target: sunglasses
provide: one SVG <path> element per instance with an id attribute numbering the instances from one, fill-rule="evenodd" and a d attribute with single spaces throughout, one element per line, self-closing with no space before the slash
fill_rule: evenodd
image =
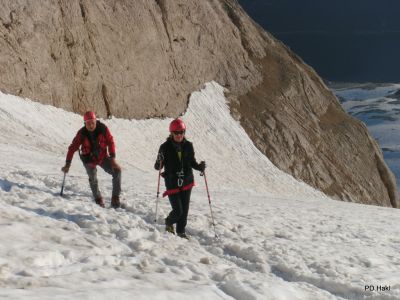
<path id="1" fill-rule="evenodd" d="M 181 135 L 185 134 L 185 131 L 173 131 L 173 134 L 176 135 Z"/>

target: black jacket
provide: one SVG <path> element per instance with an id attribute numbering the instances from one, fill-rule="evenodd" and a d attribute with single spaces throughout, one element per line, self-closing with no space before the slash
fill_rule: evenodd
<path id="1" fill-rule="evenodd" d="M 157 159 L 154 166 L 157 171 L 160 167 L 164 167 L 164 177 L 167 190 L 183 187 L 194 182 L 194 178 L 192 168 L 201 172 L 201 166 L 197 163 L 192 143 L 185 139 L 180 143 L 175 143 L 170 136 L 166 141 L 160 146 Z M 181 160 L 179 160 L 178 154 L 179 148 L 182 153 Z M 181 179 L 179 183 L 177 179 Z M 162 160 L 162 166 L 160 165 Z"/>

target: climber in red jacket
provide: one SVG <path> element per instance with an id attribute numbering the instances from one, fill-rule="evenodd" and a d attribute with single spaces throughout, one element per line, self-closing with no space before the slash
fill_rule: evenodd
<path id="1" fill-rule="evenodd" d="M 64 173 L 68 173 L 74 153 L 79 149 L 79 154 L 85 168 L 89 177 L 90 186 L 96 203 L 102 207 L 106 207 L 98 187 L 97 172 L 96 166 L 98 165 L 106 172 L 112 175 L 112 180 L 113 186 L 112 193 L 111 206 L 114 208 L 119 208 L 121 204 L 119 199 L 121 190 L 121 167 L 116 163 L 115 158 L 116 153 L 113 137 L 106 125 L 97 120 L 94 112 L 89 111 L 84 114 L 84 124 L 86 125 L 79 130 L 68 149 L 65 166 L 61 168 Z"/>

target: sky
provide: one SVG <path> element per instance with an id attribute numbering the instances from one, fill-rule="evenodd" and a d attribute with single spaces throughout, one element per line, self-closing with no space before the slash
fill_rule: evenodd
<path id="1" fill-rule="evenodd" d="M 239 2 L 250 16 L 265 29 L 287 45 L 308 64 L 312 66 L 324 80 L 338 82 L 352 82 L 363 83 L 367 82 L 384 83 L 400 83 L 400 60 L 398 60 L 398 54 L 400 50 L 400 21 L 398 14 L 400 7 L 400 2 L 396 0 L 354 0 L 350 1 L 340 0 L 336 1 L 326 0 L 239 0 Z"/>
<path id="2" fill-rule="evenodd" d="M 182 117 L 188 127 L 187 138 L 193 142 L 197 159 L 207 161 L 207 175 L 218 240 L 211 224 L 210 211 L 203 178 L 195 173 L 196 186 L 193 190 L 187 228 L 191 240 L 185 240 L 165 232 L 163 220 L 170 210 L 168 200 L 160 198 L 156 224 L 155 219 L 157 172 L 152 168 L 158 148 L 168 135 L 169 119 L 127 120 L 120 119 L 102 120 L 110 129 L 116 141 L 118 161 L 122 167 L 123 188 L 122 199 L 127 209 L 110 209 L 111 178 L 99 169 L 99 183 L 106 200 L 106 209 L 96 206 L 91 197 L 87 176 L 77 154 L 67 175 L 64 197 L 59 196 L 62 179 L 60 168 L 64 165 L 67 147 L 82 124 L 82 117 L 73 113 L 9 95 L 0 94 L 0 155 L 3 159 L 0 167 L 0 299 L 187 299 L 334 299 L 400 299 L 400 239 L 397 226 L 400 216 L 395 209 L 335 201 L 279 170 L 257 150 L 238 122 L 232 119 L 221 86 L 212 81 L 202 89 L 191 94 L 189 108 Z"/>
<path id="3" fill-rule="evenodd" d="M 400 8 L 400 3 L 396 0 L 355 0 L 351 1 L 341 0 L 332 1 L 328 0 L 239 0 L 239 3 L 253 16 L 272 31 L 278 33 L 287 32 L 316 31 L 339 32 L 374 31 L 400 31 L 400 21 L 396 14 Z"/>

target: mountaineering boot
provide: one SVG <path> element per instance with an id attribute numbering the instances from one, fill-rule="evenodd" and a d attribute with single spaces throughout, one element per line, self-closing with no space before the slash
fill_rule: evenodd
<path id="1" fill-rule="evenodd" d="M 111 202 L 111 207 L 117 209 L 115 208 L 119 208 L 121 207 L 121 203 L 120 202 L 119 197 L 112 197 Z"/>
<path id="2" fill-rule="evenodd" d="M 185 232 L 181 233 L 177 233 L 177 235 L 181 238 L 183 238 L 189 240 L 189 238 L 186 234 Z"/>
<path id="3" fill-rule="evenodd" d="M 98 197 L 100 198 L 95 199 L 95 203 L 104 208 L 105 206 L 104 201 L 102 197 Z"/>
<path id="4" fill-rule="evenodd" d="M 169 225 L 167 222 L 167 219 L 165 219 L 165 227 L 166 225 L 165 229 L 167 233 L 168 232 L 174 234 L 175 234 L 174 226 L 173 225 Z"/>

